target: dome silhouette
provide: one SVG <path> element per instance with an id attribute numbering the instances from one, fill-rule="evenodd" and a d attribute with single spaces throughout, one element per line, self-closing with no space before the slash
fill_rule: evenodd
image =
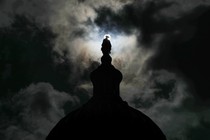
<path id="1" fill-rule="evenodd" d="M 101 59 L 102 63 L 98 68 L 91 72 L 90 76 L 93 86 L 93 97 L 89 101 L 79 108 L 71 112 L 59 121 L 56 125 L 51 131 L 45 140 L 62 140 L 79 139 L 86 138 L 90 139 L 94 138 L 99 139 L 125 138 L 126 137 L 130 140 L 134 139 L 145 140 L 166 140 L 165 136 L 159 127 L 147 116 L 141 112 L 129 106 L 126 101 L 123 101 L 120 96 L 120 83 L 122 80 L 122 76 L 121 72 L 114 67 L 111 63 L 112 59 L 110 55 L 105 52 Z"/>

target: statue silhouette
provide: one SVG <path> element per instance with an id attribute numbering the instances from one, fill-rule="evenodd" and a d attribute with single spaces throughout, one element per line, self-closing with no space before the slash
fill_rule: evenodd
<path id="1" fill-rule="evenodd" d="M 109 54 L 111 50 L 111 43 L 106 37 L 103 41 L 101 49 L 103 53 L 101 60 L 102 64 L 90 74 L 90 76 L 93 86 L 93 96 L 86 104 L 70 113 L 59 121 L 55 127 L 51 131 L 45 140 L 68 140 L 74 138 L 78 139 L 87 138 L 108 139 L 117 138 L 121 139 L 127 137 L 130 139 L 155 140 L 166 140 L 166 138 L 159 127 L 148 117 L 141 112 L 129 106 L 126 101 L 123 101 L 120 96 L 119 86 L 122 79 L 122 73 L 118 70 L 111 64 L 112 60 L 111 56 Z"/>
<path id="2" fill-rule="evenodd" d="M 110 37 L 106 36 L 102 43 L 102 47 L 101 50 L 103 54 L 103 55 L 107 55 L 110 54 L 111 50 L 111 46 L 112 48 L 111 43 L 109 40 L 109 38 Z"/>

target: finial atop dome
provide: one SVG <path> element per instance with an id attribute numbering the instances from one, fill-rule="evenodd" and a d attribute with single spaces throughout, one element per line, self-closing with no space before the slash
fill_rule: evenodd
<path id="1" fill-rule="evenodd" d="M 109 34 L 106 34 L 104 37 L 102 44 L 102 46 L 101 50 L 104 55 L 110 54 L 111 52 L 111 48 L 112 46 L 110 41 L 111 37 Z"/>

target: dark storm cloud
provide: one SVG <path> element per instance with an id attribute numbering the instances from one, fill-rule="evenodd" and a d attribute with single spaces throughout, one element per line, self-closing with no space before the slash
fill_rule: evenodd
<path id="1" fill-rule="evenodd" d="M 31 19 L 24 16 L 16 16 L 13 23 L 12 22 L 11 27 L 3 28 L 0 29 L 0 34 L 1 38 L 0 42 L 1 46 L 0 55 L 1 66 L 0 70 L 1 70 L 0 84 L 2 93 L 6 92 L 8 90 L 16 92 L 21 88 L 27 86 L 32 82 L 47 81 L 56 84 L 60 80 L 61 85 L 57 85 L 59 89 L 66 90 L 61 87 L 65 80 L 60 78 L 55 78 L 57 73 L 54 67 L 52 46 L 55 35 L 51 32 L 49 28 L 45 27 L 43 28 L 41 27 Z"/>
<path id="2" fill-rule="evenodd" d="M 0 138 L 5 140 L 22 139 L 29 139 L 33 140 L 40 139 L 45 139 L 46 135 L 60 118 L 62 118 L 65 114 L 64 106 L 68 103 L 69 106 L 74 107 L 79 105 L 79 99 L 75 96 L 71 96 L 64 92 L 60 92 L 54 89 L 53 86 L 48 83 L 39 83 L 35 84 L 31 84 L 26 88 L 21 90 L 10 100 L 5 101 L 0 103 L 0 108 L 2 112 L 0 116 L 1 118 L 1 128 L 0 132 L 1 136 Z"/>
<path id="3" fill-rule="evenodd" d="M 9 1 L 4 1 L 0 6 L 1 7 L 0 12 L 1 18 L 0 23 L 0 27 L 3 26 L 3 27 L 8 26 L 10 25 L 13 20 L 14 16 L 18 14 L 19 15 L 25 15 L 30 16 L 35 18 L 35 20 L 44 25 L 48 25 L 50 18 L 49 20 L 50 15 L 54 14 L 54 11 L 51 6 L 53 5 L 52 1 L 43 0 L 45 1 L 39 0 L 26 1 L 22 0 L 7 0 Z"/>
<path id="4" fill-rule="evenodd" d="M 136 29 L 141 32 L 139 36 L 138 37 L 140 42 L 147 43 L 151 43 L 153 40 L 153 35 L 155 34 L 169 32 L 172 30 L 174 30 L 173 26 L 173 22 L 168 21 L 168 19 L 162 18 L 159 14 L 162 10 L 171 6 L 175 4 L 174 2 L 167 2 L 163 1 L 157 2 L 152 1 L 145 4 L 141 3 L 143 2 L 136 1 L 135 2 L 124 6 L 123 8 L 116 12 L 113 11 L 113 9 L 107 7 L 103 7 L 95 10 L 98 14 L 96 20 L 95 18 L 95 23 L 104 30 L 109 31 L 123 32 L 130 34 L 132 34 L 134 29 L 135 31 Z"/>
<path id="5" fill-rule="evenodd" d="M 177 74 L 166 70 L 153 70 L 150 74 L 149 79 L 145 82 L 144 87 L 138 90 L 139 94 L 134 94 L 135 97 L 131 98 L 131 101 L 129 98 L 127 99 L 131 105 L 148 115 L 159 125 L 166 135 L 169 140 L 178 139 L 190 140 L 188 136 L 199 138 L 202 134 L 206 136 L 205 138 L 210 136 L 205 132 L 210 130 L 208 126 L 210 121 L 208 117 L 209 111 L 208 106 L 205 106 L 198 104 L 197 99 L 191 95 L 191 89 L 188 85 L 184 80 L 184 79 Z M 192 133 L 191 129 L 199 131 L 198 136 L 196 133 Z M 203 133 L 199 128 L 206 129 Z M 132 94 L 135 92 L 134 90 Z"/>
<path id="6" fill-rule="evenodd" d="M 56 35 L 51 31 L 49 27 L 42 27 L 31 18 L 27 18 L 26 16 L 15 16 L 14 22 L 12 23 L 10 27 L 0 28 L 0 36 L 1 38 L 0 43 L 1 47 L 0 54 L 0 73 L 0 86 L 1 92 L 6 94 L 1 94 L 1 96 L 6 96 L 8 91 L 13 92 L 17 92 L 20 88 L 25 87 L 32 83 L 41 82 L 48 82 L 52 84 L 58 90 L 71 92 L 73 95 L 74 88 L 77 84 L 78 80 L 81 77 L 72 76 L 71 83 L 69 80 L 74 67 L 72 63 L 64 56 L 62 57 L 57 53 L 53 49 L 54 42 Z M 62 58 L 62 62 L 58 63 L 55 62 Z M 84 77 L 83 80 L 88 80 L 88 77 Z"/>
<path id="7" fill-rule="evenodd" d="M 207 36 L 209 36 L 209 26 L 208 26 L 210 22 L 208 16 L 210 12 L 210 7 L 201 6 L 194 9 L 190 12 L 184 15 L 176 21 L 178 29 L 176 29 L 174 33 L 166 33 L 164 39 L 161 41 L 158 53 L 151 60 L 151 65 L 150 63 L 151 68 L 155 69 L 164 68 L 177 71 L 183 73 L 186 78 L 192 82 L 194 88 L 197 95 L 198 96 L 203 99 L 209 100 L 208 88 L 209 86 L 209 68 L 207 67 L 209 58 L 207 47 L 209 43 Z"/>

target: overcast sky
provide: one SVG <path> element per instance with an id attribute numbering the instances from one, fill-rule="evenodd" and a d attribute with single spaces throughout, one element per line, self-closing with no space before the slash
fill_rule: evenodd
<path id="1" fill-rule="evenodd" d="M 5 140 L 21 139 L 34 140 L 44 140 L 46 136 L 60 119 L 73 110 L 79 107 L 90 99 L 92 95 L 92 85 L 89 78 L 90 72 L 100 65 L 100 58 L 102 54 L 100 50 L 102 41 L 105 34 L 111 34 L 112 49 L 111 54 L 113 59 L 112 64 L 123 73 L 123 79 L 120 89 L 120 96 L 131 106 L 141 111 L 154 120 L 163 131 L 169 140 L 179 139 L 184 140 L 202 140 L 210 139 L 210 98 L 209 89 L 210 85 L 209 62 L 209 55 L 207 49 L 210 44 L 209 40 L 210 34 L 210 0 L 116 0 L 29 0 L 0 0 L 0 118 L 0 139 Z"/>

